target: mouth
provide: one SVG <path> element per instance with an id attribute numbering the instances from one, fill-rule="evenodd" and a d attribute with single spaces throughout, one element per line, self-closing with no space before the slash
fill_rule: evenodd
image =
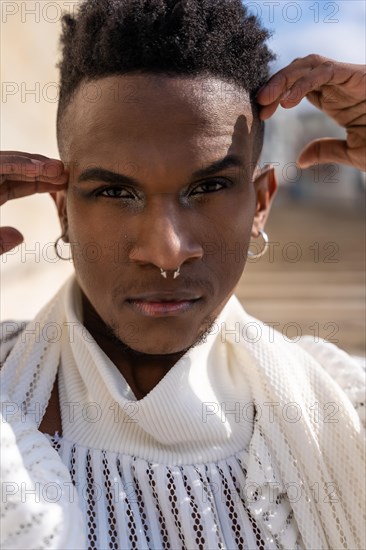
<path id="1" fill-rule="evenodd" d="M 127 299 L 126 302 L 129 306 L 137 312 L 145 316 L 152 317 L 175 316 L 187 312 L 193 308 L 202 300 L 202 296 L 193 296 L 186 293 L 170 293 L 168 294 L 160 293 L 158 294 L 152 294 L 144 296 L 140 296 Z"/>

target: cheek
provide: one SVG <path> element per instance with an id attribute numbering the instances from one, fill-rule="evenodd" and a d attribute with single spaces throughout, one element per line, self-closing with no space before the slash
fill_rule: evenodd
<path id="1" fill-rule="evenodd" d="M 107 283 L 117 276 L 118 271 L 122 276 L 128 257 L 124 227 L 120 224 L 111 223 L 110 219 L 106 222 L 105 216 L 101 216 L 99 209 L 83 205 L 82 201 L 70 200 L 68 210 L 69 232 L 70 242 L 76 276 L 80 285 L 90 299 L 92 290 L 101 288 L 106 289 L 101 293 L 105 296 L 105 290 L 111 285 Z"/>
<path id="2" fill-rule="evenodd" d="M 243 191 L 235 194 L 233 198 L 225 204 L 221 214 L 216 217 L 212 224 L 211 240 L 208 244 L 208 256 L 212 256 L 215 260 L 223 277 L 240 276 L 245 265 L 249 245 L 255 210 L 255 196 L 254 189 L 249 188 L 247 191 Z"/>
<path id="3" fill-rule="evenodd" d="M 214 231 L 211 235 L 211 239 L 206 240 L 203 247 L 205 252 L 203 261 L 210 270 L 217 277 L 218 286 L 224 293 L 232 289 L 241 277 L 247 258 L 247 251 L 249 246 L 251 229 L 251 224 L 245 221 L 234 225 L 230 224 L 221 224 L 221 226 L 216 226 Z"/>

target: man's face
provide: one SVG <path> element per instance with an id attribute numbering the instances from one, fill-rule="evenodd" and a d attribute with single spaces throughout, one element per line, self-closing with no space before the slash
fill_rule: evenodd
<path id="1" fill-rule="evenodd" d="M 64 122 L 68 129 L 62 161 L 70 165 L 70 178 L 66 197 L 58 196 L 59 214 L 66 217 L 77 280 L 84 294 L 102 319 L 124 343 L 141 352 L 152 354 L 164 354 L 178 352 L 190 347 L 208 327 L 232 294 L 244 268 L 256 205 L 256 194 L 252 180 L 253 118 L 250 102 L 243 92 L 229 93 L 220 80 L 171 78 L 145 75 L 127 75 L 102 79 L 81 87 L 68 107 Z M 172 274 L 179 266 L 181 275 L 174 279 Z M 167 271 L 167 278 L 161 277 L 160 268 Z"/>

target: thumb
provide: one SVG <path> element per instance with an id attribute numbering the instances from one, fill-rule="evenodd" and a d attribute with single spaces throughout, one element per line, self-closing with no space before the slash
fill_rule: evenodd
<path id="1" fill-rule="evenodd" d="M 347 145 L 346 141 L 337 139 L 325 138 L 318 139 L 311 142 L 302 150 L 297 160 L 297 163 L 300 168 L 306 168 L 315 164 L 330 163 L 336 163 L 340 164 L 353 165 L 348 155 Z"/>
<path id="2" fill-rule="evenodd" d="M 24 239 L 23 235 L 19 231 L 14 228 L 10 227 L 2 227 L 0 230 L 0 255 L 10 251 L 11 250 L 22 243 Z"/>

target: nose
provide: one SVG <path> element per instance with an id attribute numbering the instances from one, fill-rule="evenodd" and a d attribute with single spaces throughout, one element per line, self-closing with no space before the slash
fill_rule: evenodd
<path id="1" fill-rule="evenodd" d="M 170 206 L 165 203 L 158 207 L 152 208 L 146 214 L 141 216 L 134 245 L 131 250 L 129 258 L 131 262 L 137 263 L 143 265 L 153 265 L 166 271 L 174 271 L 184 264 L 189 263 L 202 258 L 203 254 L 203 247 L 194 236 L 195 232 L 190 220 L 179 211 L 179 206 Z"/>

